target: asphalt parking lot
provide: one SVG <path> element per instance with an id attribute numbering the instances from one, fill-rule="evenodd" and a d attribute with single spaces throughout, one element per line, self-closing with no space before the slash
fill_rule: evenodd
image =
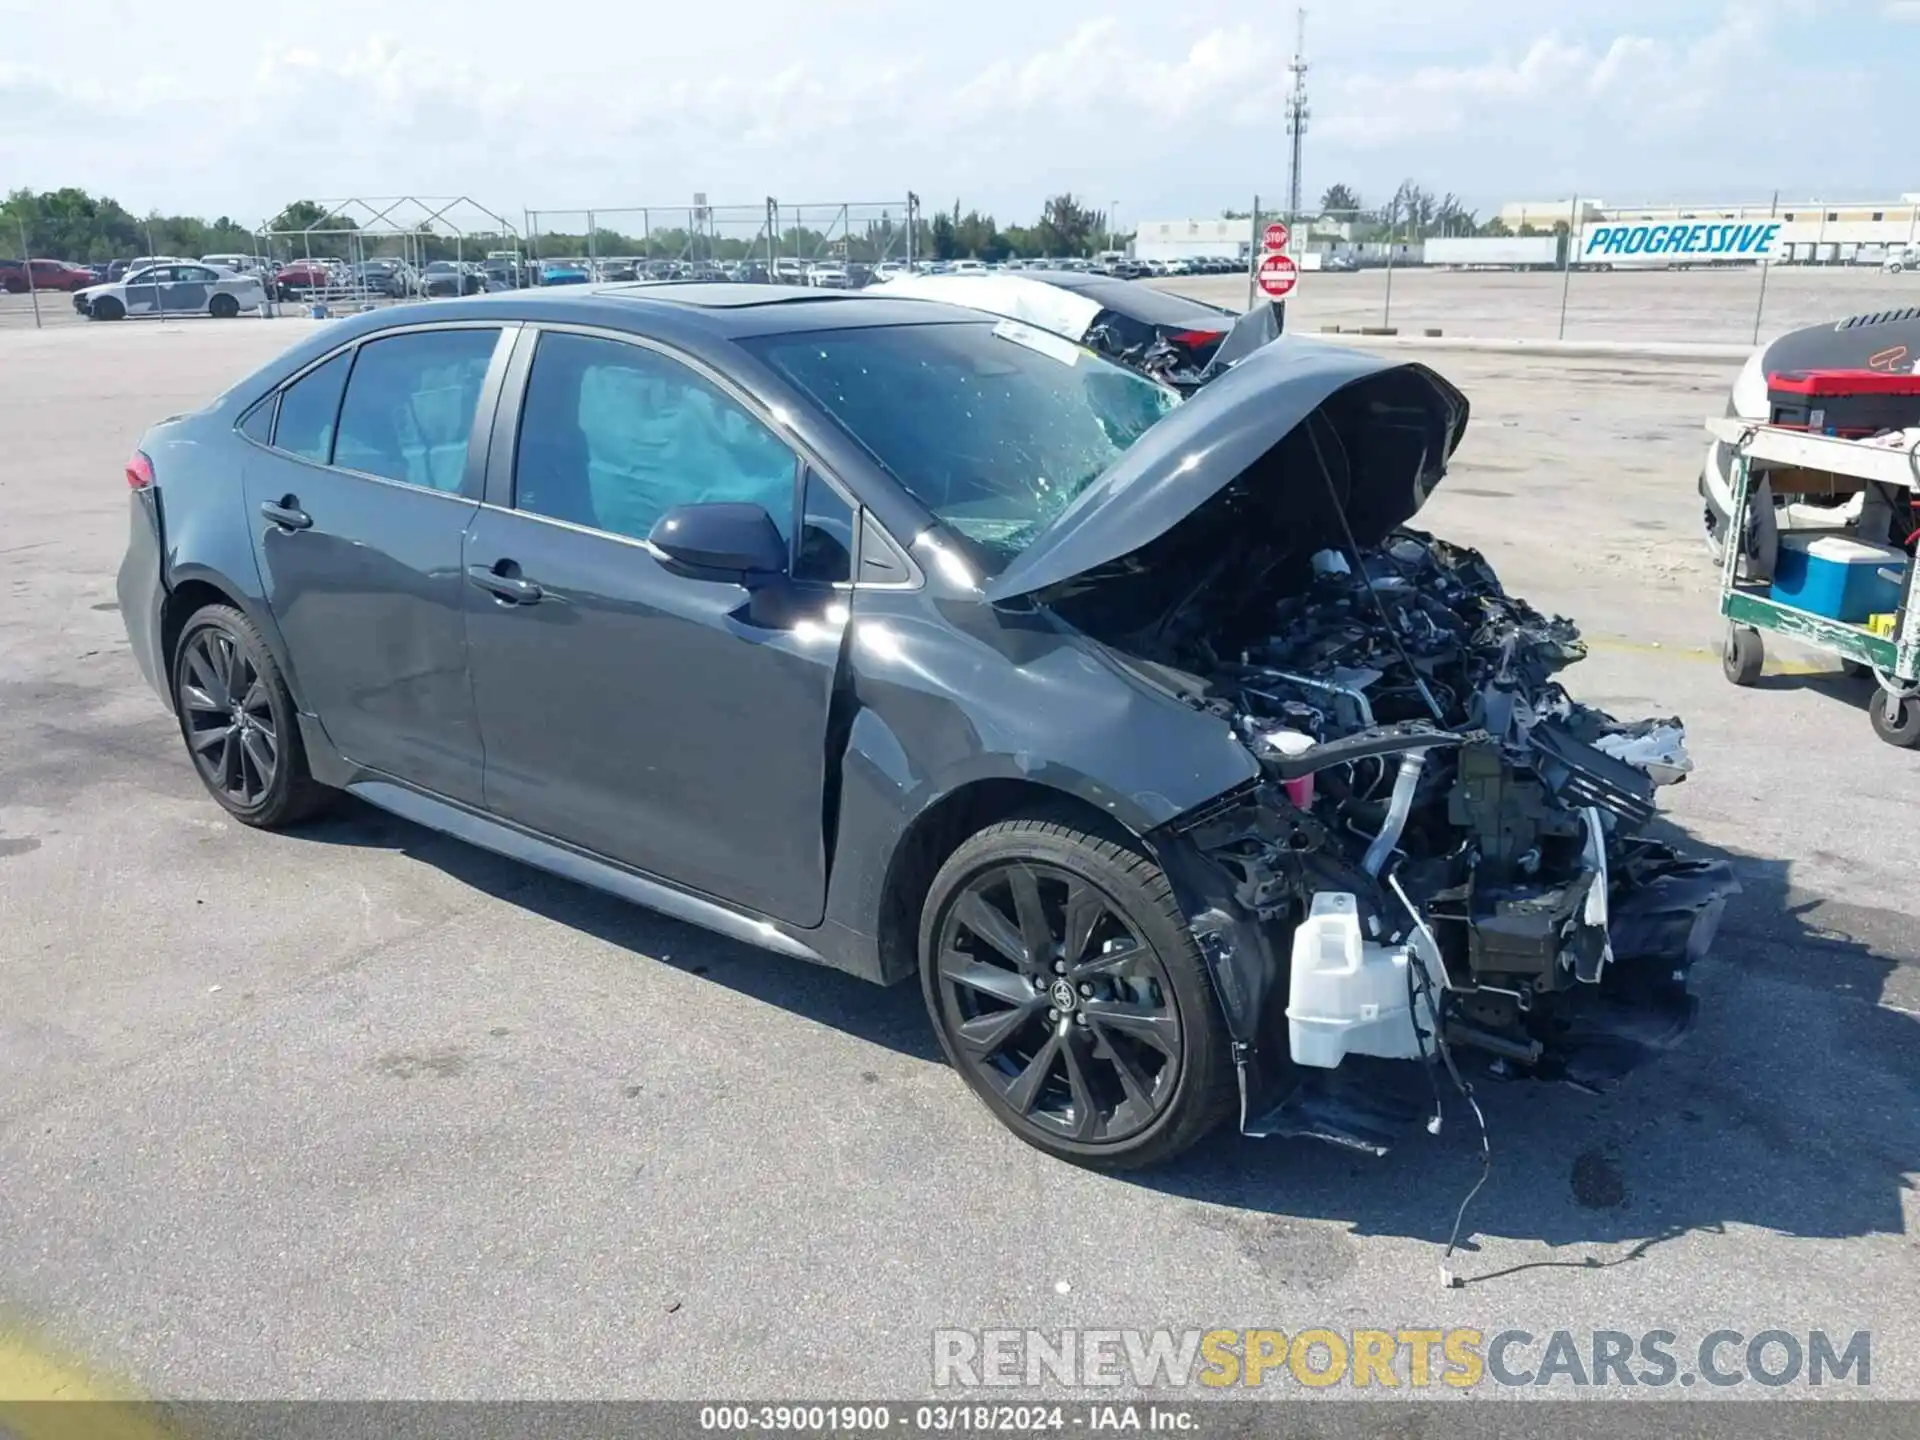
<path id="1" fill-rule="evenodd" d="M 168 716 L 135 674 L 113 598 L 127 515 L 121 463 L 146 424 L 208 398 L 307 329 L 283 322 L 49 328 L 0 335 L 0 1163 L 0 1328 L 148 1392 L 178 1397 L 905 1396 L 927 1391 L 935 1327 L 1557 1327 L 1873 1331 L 1873 1394 L 1919 1397 L 1920 1159 L 1920 758 L 1872 737 L 1860 687 L 1810 657 L 1781 652 L 1758 690 L 1724 682 L 1694 487 L 1704 415 L 1722 408 L 1731 365 L 1430 353 L 1476 406 L 1461 458 L 1421 524 L 1486 551 L 1511 590 L 1579 619 L 1594 646 L 1568 687 L 1617 713 L 1685 715 L 1699 771 L 1665 799 L 1688 844 L 1734 859 L 1746 885 L 1700 978 L 1703 1020 L 1687 1046 L 1605 1098 L 1528 1085 L 1485 1091 L 1493 1176 L 1469 1214 L 1462 1289 L 1439 1287 L 1439 1247 L 1480 1160 L 1466 1115 L 1382 1160 L 1222 1134 L 1167 1172 L 1116 1180 L 1048 1161 L 1003 1131 L 940 1060 L 914 988 L 885 991 L 721 940 L 358 807 L 297 834 L 259 834 L 231 824 L 199 789 Z"/>

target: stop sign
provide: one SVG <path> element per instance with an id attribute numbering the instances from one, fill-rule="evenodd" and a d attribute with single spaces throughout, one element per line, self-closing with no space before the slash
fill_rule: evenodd
<path id="1" fill-rule="evenodd" d="M 1267 225 L 1263 233 L 1263 249 L 1269 252 L 1280 252 L 1286 249 L 1290 240 L 1290 231 L 1284 223 L 1275 222 Z"/>
<path id="2" fill-rule="evenodd" d="M 1294 290 L 1298 282 L 1299 273 L 1297 265 L 1292 258 L 1284 254 L 1275 253 L 1263 256 L 1256 273 L 1256 282 L 1262 293 L 1270 299 L 1277 300 L 1284 298 Z"/>

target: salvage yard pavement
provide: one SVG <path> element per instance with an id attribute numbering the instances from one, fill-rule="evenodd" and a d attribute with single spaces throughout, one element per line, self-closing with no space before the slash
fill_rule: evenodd
<path id="1" fill-rule="evenodd" d="M 1423 1326 L 1873 1332 L 1872 1395 L 1920 1397 L 1920 1356 L 1903 1321 L 1920 1311 L 1920 892 L 1920 760 L 1867 734 L 1860 683 L 1785 647 L 1758 689 L 1725 683 L 1693 480 L 1732 365 L 1446 353 L 1424 357 L 1470 396 L 1475 417 L 1451 475 L 1416 525 L 1484 551 L 1510 592 L 1580 622 L 1593 654 L 1564 677 L 1575 697 L 1617 713 L 1684 716 L 1697 771 L 1661 797 L 1678 840 L 1734 862 L 1745 887 L 1698 978 L 1702 1020 L 1688 1043 L 1601 1098 L 1544 1086 L 1482 1089 L 1494 1158 L 1448 1292 L 1436 1280 L 1440 1246 L 1480 1160 L 1467 1115 L 1375 1162 L 1318 1145 L 1217 1135 L 1170 1170 L 1114 1179 L 1049 1161 L 1002 1130 L 941 1062 L 914 986 L 886 990 L 729 943 L 359 807 L 295 834 L 243 831 L 207 800 L 127 651 L 112 588 L 127 525 L 122 463 L 145 425 L 209 397 L 309 329 L 291 319 L 255 325 L 76 327 L 0 334 L 0 1018 L 0 1329 L 165 1396 L 907 1396 L 928 1391 L 936 1328 Z"/>

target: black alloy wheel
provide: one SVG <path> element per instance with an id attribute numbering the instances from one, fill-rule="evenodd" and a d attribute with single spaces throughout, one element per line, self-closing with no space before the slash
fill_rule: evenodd
<path id="1" fill-rule="evenodd" d="M 312 780 L 301 742 L 292 699 L 263 639 L 242 611 L 215 604 L 195 613 L 184 627 L 173 664 L 175 705 L 182 734 L 199 778 L 222 807 L 243 823 L 265 829 L 291 823 L 322 809 L 335 793 Z"/>
<path id="2" fill-rule="evenodd" d="M 282 743 L 265 683 L 233 635 L 215 626 L 198 630 L 180 656 L 179 699 L 188 746 L 201 777 L 211 790 L 242 809 L 257 808 L 278 778 Z"/>
<path id="3" fill-rule="evenodd" d="M 1021 1138 L 1065 1159 L 1111 1167 L 1154 1163 L 1189 1145 L 1221 1118 L 1223 1090 L 1231 1092 L 1223 1025 L 1203 967 L 1164 878 L 1150 859 L 1118 844 L 1043 821 L 1017 821 L 990 828 L 963 845 L 935 881 L 923 930 L 923 981 L 944 1049 L 976 1093 Z"/>

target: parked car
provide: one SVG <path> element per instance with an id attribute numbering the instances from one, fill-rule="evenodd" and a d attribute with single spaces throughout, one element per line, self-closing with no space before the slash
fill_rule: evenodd
<path id="1" fill-rule="evenodd" d="M 1030 324 L 1090 348 L 1141 373 L 1189 392 L 1213 376 L 1212 363 L 1242 318 L 1241 314 L 1154 287 L 1132 285 L 1110 276 L 1054 271 L 1031 271 L 1017 275 L 905 277 L 874 288 L 871 293 L 963 305 Z M 1233 358 L 1280 333 L 1272 307 L 1262 307 L 1249 318 Z"/>
<path id="2" fill-rule="evenodd" d="M 846 266 L 835 263 L 817 263 L 809 268 L 807 275 L 807 283 L 814 288 L 847 290 L 854 287 Z"/>
<path id="3" fill-rule="evenodd" d="M 247 310 L 261 311 L 269 300 L 263 280 L 254 275 L 238 275 L 189 261 L 131 271 L 120 280 L 88 286 L 73 292 L 74 309 L 95 321 L 115 321 L 131 316 L 206 315 L 219 319 L 233 318 Z"/>
<path id="4" fill-rule="evenodd" d="M 1907 246 L 1905 247 L 1890 247 L 1882 265 L 1883 272 L 1891 274 L 1898 274 L 1908 270 L 1920 269 L 1920 248 Z"/>
<path id="5" fill-rule="evenodd" d="M 135 662 L 174 714 L 187 759 L 216 804 L 243 826 L 290 826 L 345 794 L 762 948 L 885 982 L 917 980 L 943 1050 L 990 1111 L 1026 1142 L 1079 1163 L 1117 1167 L 1168 1159 L 1235 1114 L 1249 1132 L 1310 1134 L 1372 1147 L 1395 1116 L 1417 1135 L 1431 1110 L 1388 1103 L 1379 1061 L 1422 1084 L 1442 1043 L 1450 1064 L 1593 1082 L 1684 1022 L 1687 968 L 1707 949 L 1731 873 L 1641 838 L 1653 781 L 1585 741 L 1629 732 L 1545 680 L 1565 659 L 1572 627 L 1505 598 L 1479 557 L 1403 531 L 1465 433 L 1466 400 L 1429 368 L 1310 340 L 1265 347 L 1191 399 L 1025 325 L 926 301 L 691 286 L 498 295 L 365 313 L 314 334 L 203 409 L 153 426 L 127 462 L 133 522 L 117 591 Z M 1503 740 L 1486 735 L 1482 686 L 1515 716 Z"/>
<path id="6" fill-rule="evenodd" d="M 71 292 L 96 283 L 92 271 L 86 267 L 61 260 L 45 259 L 32 259 L 26 262 L 16 261 L 0 262 L 0 287 L 8 293 L 24 293 L 31 289 L 45 291 Z"/>
<path id="7" fill-rule="evenodd" d="M 421 272 L 422 293 L 430 297 L 469 296 L 485 293 L 487 286 L 485 279 L 477 267 L 469 263 L 441 260 L 430 262 Z"/>
<path id="8" fill-rule="evenodd" d="M 1359 272 L 1360 266 L 1357 258 L 1350 254 L 1340 253 L 1328 253 L 1322 261 L 1321 267 L 1323 271 L 1333 273 L 1354 273 Z"/>
<path id="9" fill-rule="evenodd" d="M 352 270 L 350 281 L 354 288 L 361 289 L 370 294 L 396 299 L 410 298 L 422 293 L 422 283 L 418 272 L 407 262 L 396 259 L 376 259 L 363 262 Z"/>
<path id="10" fill-rule="evenodd" d="M 590 284 L 593 278 L 583 264 L 574 261 L 556 260 L 542 264 L 538 283 L 542 286 L 564 286 Z"/>
<path id="11" fill-rule="evenodd" d="M 334 270 L 327 261 L 302 259 L 290 262 L 276 271 L 271 281 L 274 297 L 278 299 L 297 299 L 333 289 L 339 281 Z"/>
<path id="12" fill-rule="evenodd" d="M 267 261 L 261 256 L 235 252 L 205 255 L 199 258 L 198 263 L 234 273 L 263 274 L 269 269 Z"/>
<path id="13" fill-rule="evenodd" d="M 513 257 L 490 257 L 480 263 L 480 269 L 489 289 L 518 289 L 529 283 L 527 267 Z"/>

